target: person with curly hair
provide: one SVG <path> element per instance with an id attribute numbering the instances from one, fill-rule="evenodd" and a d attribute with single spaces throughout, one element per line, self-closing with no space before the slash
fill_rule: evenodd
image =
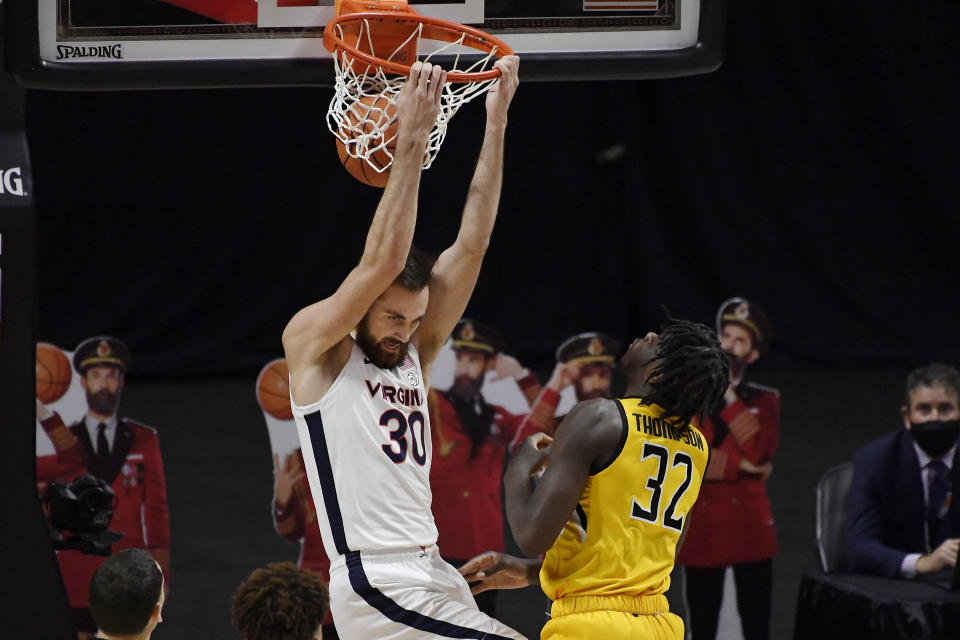
<path id="1" fill-rule="evenodd" d="M 329 605 L 327 585 L 319 574 L 300 568 L 289 562 L 275 562 L 252 572 L 248 579 L 239 585 L 232 597 L 232 620 L 242 640 L 320 640 L 322 636 L 321 625 Z"/>
<path id="2" fill-rule="evenodd" d="M 729 382 L 729 364 L 716 335 L 706 325 L 669 318 L 660 334 L 651 332 L 631 344 L 619 364 L 628 381 L 623 397 L 615 399 L 596 398 L 577 404 L 556 429 L 554 439 L 542 433 L 531 436 L 514 452 L 503 479 L 507 516 L 518 547 L 532 559 L 516 558 L 492 551 L 473 558 L 460 569 L 475 592 L 539 584 L 552 603 L 550 620 L 542 630 L 541 640 L 576 638 L 683 640 L 684 628 L 681 618 L 670 612 L 665 592 L 703 480 L 710 449 L 705 437 L 695 426 L 702 416 L 711 414 L 722 401 Z"/>

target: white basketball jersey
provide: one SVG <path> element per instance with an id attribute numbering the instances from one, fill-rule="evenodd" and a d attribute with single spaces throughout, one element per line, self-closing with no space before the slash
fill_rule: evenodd
<path id="1" fill-rule="evenodd" d="M 438 535 L 431 510 L 432 497 L 429 480 L 432 449 L 426 390 L 416 349 L 410 344 L 408 354 L 394 369 L 382 369 L 367 360 L 361 348 L 354 342 L 349 360 L 322 399 L 308 406 L 298 406 L 290 399 L 307 473 L 315 503 L 319 526 L 326 551 L 331 558 L 354 551 L 408 548 L 435 544 Z"/>

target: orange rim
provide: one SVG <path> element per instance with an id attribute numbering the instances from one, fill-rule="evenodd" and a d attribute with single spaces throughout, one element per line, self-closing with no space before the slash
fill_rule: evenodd
<path id="1" fill-rule="evenodd" d="M 513 54 L 513 50 L 501 40 L 481 30 L 450 21 L 413 14 L 400 14 L 384 12 L 365 12 L 348 14 L 334 18 L 327 25 L 324 32 L 325 47 L 332 52 L 342 50 L 351 56 L 380 67 L 388 72 L 408 77 L 411 65 L 390 61 L 361 51 L 347 44 L 337 33 L 336 27 L 366 20 L 392 23 L 398 27 L 404 24 L 423 24 L 422 38 L 447 42 L 456 42 L 465 34 L 463 45 L 483 52 L 489 53 L 495 49 L 497 58 Z M 498 78 L 500 74 L 499 68 L 480 72 L 466 72 L 452 71 L 447 73 L 447 81 L 461 83 L 485 81 Z"/>

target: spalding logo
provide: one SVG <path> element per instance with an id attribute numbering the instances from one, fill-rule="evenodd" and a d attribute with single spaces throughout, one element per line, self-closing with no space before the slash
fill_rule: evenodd
<path id="1" fill-rule="evenodd" d="M 18 196 L 24 196 L 20 167 L 14 167 L 6 170 L 0 170 L 0 195 L 7 193 Z"/>

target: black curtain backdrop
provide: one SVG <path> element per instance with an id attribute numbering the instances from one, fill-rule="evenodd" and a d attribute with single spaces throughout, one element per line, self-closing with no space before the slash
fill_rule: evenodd
<path id="1" fill-rule="evenodd" d="M 772 360 L 788 366 L 906 365 L 935 359 L 960 364 L 957 324 L 960 294 L 957 86 L 959 5 L 943 0 L 909 6 L 853 0 L 838 5 L 730 2 L 726 63 L 713 75 L 660 81 L 522 84 L 512 108 L 500 219 L 468 314 L 498 325 L 521 360 L 541 371 L 550 369 L 556 344 L 573 332 L 598 328 L 626 340 L 660 324 L 663 304 L 675 315 L 710 322 L 718 304 L 731 294 L 749 296 L 765 306 L 778 332 Z M 358 259 L 379 192 L 354 181 L 340 166 L 324 116 L 332 89 L 241 90 L 117 93 L 29 92 L 27 113 L 37 204 L 39 315 L 38 339 L 72 348 L 86 336 L 105 333 L 124 338 L 135 356 L 133 375 L 170 379 L 251 374 L 281 352 L 280 333 L 294 311 L 331 293 Z M 483 105 L 472 102 L 457 115 L 435 165 L 423 174 L 416 245 L 436 253 L 452 242 L 482 133 Z"/>

